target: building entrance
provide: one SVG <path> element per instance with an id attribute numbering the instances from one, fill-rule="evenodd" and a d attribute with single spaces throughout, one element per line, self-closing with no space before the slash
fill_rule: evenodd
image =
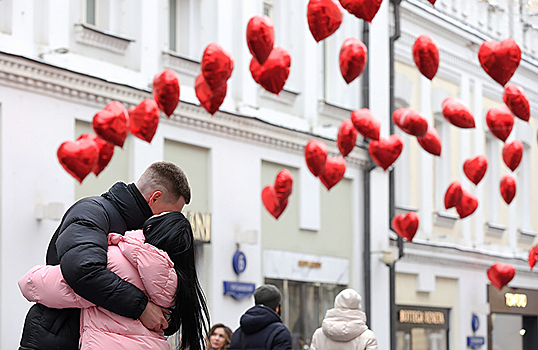
<path id="1" fill-rule="evenodd" d="M 448 350 L 448 321 L 449 309 L 408 306 L 397 306 L 398 315 L 397 344 L 397 350 Z"/>

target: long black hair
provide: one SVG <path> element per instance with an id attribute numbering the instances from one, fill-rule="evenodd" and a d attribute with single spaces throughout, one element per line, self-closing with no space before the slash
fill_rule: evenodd
<path id="1" fill-rule="evenodd" d="M 206 303 L 206 299 L 197 277 L 195 262 L 195 248 L 194 239 L 190 222 L 179 212 L 170 212 L 148 219 L 144 224 L 145 241 L 166 252 L 172 261 L 178 277 L 178 284 L 175 296 L 175 305 L 168 321 L 169 327 L 164 330 L 165 335 L 172 335 L 181 328 L 181 349 L 199 350 L 203 341 L 208 333 L 209 323 L 209 313 Z"/>

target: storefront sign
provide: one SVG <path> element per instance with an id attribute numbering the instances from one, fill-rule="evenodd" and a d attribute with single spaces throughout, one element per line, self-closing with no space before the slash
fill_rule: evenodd
<path id="1" fill-rule="evenodd" d="M 321 268 L 322 265 L 321 262 L 316 262 L 303 260 L 299 260 L 298 262 L 298 266 L 302 267 L 317 268 Z"/>
<path id="2" fill-rule="evenodd" d="M 538 315 L 538 290 L 533 290 L 516 288 L 504 287 L 501 292 L 489 284 L 488 289 L 488 296 L 491 313 L 503 313 L 529 315 Z"/>
<path id="3" fill-rule="evenodd" d="M 210 243 L 211 235 L 211 214 L 207 213 L 194 212 L 190 212 L 186 211 L 187 212 L 183 212 L 184 215 L 188 220 L 191 224 L 194 237 L 195 241 L 200 241 L 204 243 Z"/>
<path id="4" fill-rule="evenodd" d="M 223 281 L 224 289 L 224 295 L 228 295 L 232 296 L 235 300 L 241 300 L 251 296 L 255 290 L 255 284 L 253 283 L 231 282 Z"/>
<path id="5" fill-rule="evenodd" d="M 525 294 L 504 293 L 505 298 L 505 302 L 506 306 L 513 307 L 518 307 L 525 308 L 527 305 L 527 295 Z"/>
<path id="6" fill-rule="evenodd" d="M 399 309 L 399 322 L 402 323 L 422 324 L 426 324 L 445 325 L 445 320 L 444 313 L 437 311 L 431 311 L 413 310 Z"/>
<path id="7" fill-rule="evenodd" d="M 473 336 L 471 337 L 467 337 L 467 346 L 472 349 L 478 349 L 484 345 L 485 343 L 485 338 L 483 337 L 477 336 Z"/>

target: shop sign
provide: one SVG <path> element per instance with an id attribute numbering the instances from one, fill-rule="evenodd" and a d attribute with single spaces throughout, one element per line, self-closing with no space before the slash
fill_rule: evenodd
<path id="1" fill-rule="evenodd" d="M 485 338 L 483 337 L 477 336 L 473 336 L 471 337 L 467 337 L 467 346 L 472 349 L 478 349 L 484 345 L 485 343 Z"/>
<path id="2" fill-rule="evenodd" d="M 399 323 L 423 324 L 444 325 L 445 321 L 444 313 L 439 311 L 431 311 L 415 310 L 399 309 Z"/>
<path id="3" fill-rule="evenodd" d="M 184 215 L 191 224 L 194 238 L 196 241 L 200 241 L 204 243 L 210 243 L 211 235 L 211 214 L 207 213 L 193 212 L 183 212 Z"/>
<path id="4" fill-rule="evenodd" d="M 489 284 L 488 289 L 488 296 L 491 312 L 515 314 L 534 315 L 538 315 L 538 290 L 533 290 L 516 288 L 504 287 L 501 292 Z"/>
<path id="5" fill-rule="evenodd" d="M 235 300 L 242 300 L 254 294 L 255 288 L 255 284 L 253 283 L 233 282 L 223 281 L 224 291 L 223 295 L 228 295 L 232 296 Z"/>

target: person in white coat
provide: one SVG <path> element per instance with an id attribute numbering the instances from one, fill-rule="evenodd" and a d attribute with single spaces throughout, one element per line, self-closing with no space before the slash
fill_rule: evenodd
<path id="1" fill-rule="evenodd" d="M 366 314 L 361 309 L 361 297 L 354 289 L 345 289 L 336 296 L 335 301 L 334 308 L 327 311 L 321 327 L 317 329 L 314 333 L 310 349 L 313 350 L 378 350 L 377 341 L 374 334 L 366 325 Z"/>

